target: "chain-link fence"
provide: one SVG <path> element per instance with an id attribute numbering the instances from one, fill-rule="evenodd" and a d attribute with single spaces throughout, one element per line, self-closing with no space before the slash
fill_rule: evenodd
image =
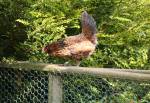
<path id="1" fill-rule="evenodd" d="M 57 72 L 50 72 L 42 70 L 28 70 L 28 68 L 24 69 L 14 68 L 2 66 L 0 66 L 0 103 L 53 103 L 55 100 L 55 103 L 61 102 L 64 103 L 150 103 L 150 81 L 144 81 L 132 80 L 124 78 L 118 78 L 102 77 L 100 76 L 80 73 Z"/>
<path id="2" fill-rule="evenodd" d="M 47 103 L 48 95 L 48 73 L 44 72 L 34 71 L 35 70 L 29 71 L 25 71 L 17 69 L 4 68 L 0 68 L 0 103 Z"/>

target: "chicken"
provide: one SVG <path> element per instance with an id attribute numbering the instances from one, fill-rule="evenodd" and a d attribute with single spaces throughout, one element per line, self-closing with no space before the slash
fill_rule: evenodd
<path id="1" fill-rule="evenodd" d="M 44 51 L 50 55 L 51 56 L 61 57 L 66 58 L 70 58 L 76 61 L 77 65 L 79 65 L 81 60 L 90 56 L 94 51 L 96 47 L 97 42 L 96 33 L 96 23 L 92 16 L 88 15 L 89 14 L 85 11 L 84 11 L 81 16 L 81 20 L 82 32 L 79 34 L 74 36 L 70 36 L 56 42 L 46 45 L 46 47 L 44 47 Z"/>

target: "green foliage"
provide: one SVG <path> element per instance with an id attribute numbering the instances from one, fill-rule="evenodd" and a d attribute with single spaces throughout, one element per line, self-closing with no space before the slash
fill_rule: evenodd
<path id="1" fill-rule="evenodd" d="M 51 0 L 34 0 L 36 1 L 28 0 L 22 0 L 20 1 L 16 0 L 12 1 L 10 0 L 6 1 L 2 0 L 0 3 L 1 7 L 0 10 L 0 23 L 1 21 L 0 28 L 1 39 L 0 46 L 0 53 L 1 57 L 13 57 L 18 60 L 23 60 L 40 61 L 56 63 L 62 63 L 62 60 L 54 57 L 50 57 L 42 52 L 42 48 L 47 44 L 70 35 L 74 35 L 80 33 L 80 15 L 83 10 L 87 10 L 95 19 L 97 23 L 98 31 L 97 38 L 98 36 L 98 44 L 96 52 L 89 58 L 81 62 L 82 66 L 107 67 L 132 68 L 146 68 L 150 61 L 149 51 L 150 31 L 150 14 L 149 7 L 150 2 L 146 0 L 109 0 L 99 0 L 101 1 L 93 0 L 59 0 L 55 1 Z"/>
<path id="2" fill-rule="evenodd" d="M 49 0 L 45 0 L 41 1 L 39 0 L 35 2 L 33 2 L 32 6 L 31 4 L 29 9 L 28 7 L 25 11 L 24 19 L 17 19 L 16 21 L 23 24 L 23 25 L 27 26 L 27 35 L 28 39 L 23 43 L 21 45 L 26 48 L 23 49 L 27 52 L 26 56 L 32 61 L 40 61 L 57 63 L 61 61 L 60 59 L 50 57 L 50 59 L 46 54 L 42 52 L 43 47 L 47 44 L 53 42 L 66 36 L 65 31 L 66 33 L 68 28 L 70 33 L 72 28 L 78 29 L 79 28 L 77 20 L 75 16 L 68 13 L 70 9 L 71 11 L 72 7 L 69 7 L 71 2 L 71 1 L 61 3 L 61 4 L 58 2 L 54 2 Z M 76 13 L 71 13 L 73 14 L 80 13 L 78 12 L 74 12 Z M 69 5 L 67 4 L 68 2 L 69 4 Z"/>
<path id="3" fill-rule="evenodd" d="M 148 51 L 149 53 L 149 49 L 150 31 L 149 33 L 150 27 L 150 22 L 149 24 L 150 17 L 149 12 L 150 14 L 149 8 L 150 10 L 149 4 L 150 2 L 146 1 L 145 2 L 140 0 L 134 1 L 135 0 L 128 1 L 130 0 L 124 0 L 119 2 L 116 0 L 115 1 L 116 6 L 112 14 L 112 15 L 109 16 L 109 22 L 103 21 L 105 22 L 102 22 L 100 30 L 102 32 L 98 34 L 99 42 L 96 53 L 93 56 L 93 57 L 84 62 L 84 66 L 90 63 L 90 65 L 100 67 L 98 66 L 109 67 L 132 68 L 146 68 L 146 66 L 149 62 L 148 60 L 149 56 Z"/>
<path id="4" fill-rule="evenodd" d="M 14 1 L 10 0 L 1 0 L 0 3 L 0 58 L 1 60 L 3 56 L 8 57 L 8 56 L 12 56 L 19 57 L 18 52 L 17 54 L 17 49 L 16 47 L 18 43 L 24 41 L 26 38 L 26 31 L 24 30 L 25 28 L 25 26 L 20 24 L 16 22 L 16 19 L 21 17 L 24 13 L 24 8 L 28 7 L 27 4 L 28 4 L 27 0 L 12 0 Z"/>
<path id="5" fill-rule="evenodd" d="M 35 19 L 34 19 L 30 22 L 29 21 L 31 28 L 30 26 L 31 31 L 30 29 L 27 34 L 28 38 L 28 40 L 23 43 L 22 46 L 25 46 L 27 50 L 28 47 L 29 49 L 29 59 L 31 59 L 35 61 L 39 61 L 44 60 L 45 56 L 43 54 L 45 53 L 42 53 L 42 48 L 47 44 L 61 38 L 63 36 L 65 36 L 65 25 L 62 25 L 68 22 L 70 21 L 68 20 L 64 20 L 63 16 L 62 18 L 58 18 L 57 20 L 53 18 L 57 18 L 53 16 L 50 15 L 52 14 L 45 13 L 47 14 L 36 12 L 31 12 L 31 14 L 33 17 L 33 18 L 35 17 Z"/>

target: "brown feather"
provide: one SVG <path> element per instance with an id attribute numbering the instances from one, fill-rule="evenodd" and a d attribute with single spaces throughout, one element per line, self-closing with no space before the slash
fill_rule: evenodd
<path id="1" fill-rule="evenodd" d="M 95 36 L 96 32 L 96 24 L 93 18 L 87 14 L 86 10 L 85 12 L 82 13 L 82 33 L 78 35 L 72 36 L 70 36 L 66 38 L 53 43 L 47 45 L 44 49 L 44 51 L 50 55 L 51 56 L 64 57 L 68 57 L 78 61 L 91 55 L 94 51 L 96 47 L 97 41 L 96 34 Z"/>

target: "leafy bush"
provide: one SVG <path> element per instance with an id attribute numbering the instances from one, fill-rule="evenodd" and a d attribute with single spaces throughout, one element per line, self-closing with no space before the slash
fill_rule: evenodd
<path id="1" fill-rule="evenodd" d="M 112 14 L 112 15 L 109 16 L 108 22 L 105 21 L 101 23 L 101 27 L 100 29 L 101 33 L 98 34 L 99 42 L 97 49 L 98 48 L 94 56 L 88 60 L 84 62 L 84 66 L 88 64 L 92 65 L 93 66 L 115 67 L 126 68 L 146 68 L 146 66 L 149 62 L 148 60 L 149 56 L 148 51 L 149 53 L 149 45 L 150 35 L 149 31 L 150 26 L 149 21 L 150 18 L 149 13 L 149 2 L 147 1 L 142 0 L 133 1 L 135 0 L 128 1 L 130 0 L 124 0 L 119 2 L 116 0 L 115 1 L 116 6 Z"/>
<path id="2" fill-rule="evenodd" d="M 53 0 L 38 0 L 34 1 L 30 0 L 16 1 L 0 1 L 1 9 L 0 13 L 2 14 L 0 17 L 1 24 L 0 25 L 1 40 L 0 45 L 1 45 L 0 50 L 1 60 L 3 56 L 4 57 L 12 57 L 12 56 L 18 60 L 23 60 L 40 61 L 56 63 L 62 63 L 62 60 L 56 58 L 50 57 L 42 52 L 42 48 L 48 43 L 70 35 L 74 35 L 80 33 L 80 15 L 83 10 L 87 10 L 95 19 L 97 23 L 98 31 L 98 35 L 97 33 L 99 43 L 96 51 L 93 56 L 81 62 L 82 66 L 107 67 L 133 68 L 146 68 L 146 65 L 149 64 L 149 53 L 150 27 L 149 18 L 150 20 L 149 2 L 145 0 L 136 0 L 138 1 L 130 0 L 125 0 L 121 1 L 117 0 L 103 0 L 99 1 L 95 0 L 87 0 L 83 1 L 77 0 L 59 0 L 54 2 Z"/>
<path id="3" fill-rule="evenodd" d="M 23 60 L 40 61 L 56 63 L 61 63 L 62 60 L 56 58 L 50 57 L 42 52 L 42 48 L 48 43 L 70 35 L 74 35 L 80 33 L 80 15 L 83 10 L 87 10 L 95 19 L 97 23 L 98 31 L 98 39 L 99 43 L 96 51 L 93 56 L 83 61 L 81 65 L 83 66 L 106 67 L 134 68 L 146 68 L 146 65 L 149 64 L 149 53 L 150 27 L 149 18 L 150 20 L 149 2 L 145 0 L 125 0 L 121 1 L 117 0 L 103 0 L 99 1 L 95 0 L 87 0 L 83 1 L 77 0 L 59 0 L 54 2 L 53 0 L 38 0 L 34 1 L 30 0 L 16 1 L 0 1 L 1 9 L 1 14 L 0 19 L 1 23 L 0 27 L 1 39 L 0 46 L 1 44 L 0 50 L 1 60 L 3 56 L 4 57 L 12 57 L 12 56 L 18 60 Z"/>

